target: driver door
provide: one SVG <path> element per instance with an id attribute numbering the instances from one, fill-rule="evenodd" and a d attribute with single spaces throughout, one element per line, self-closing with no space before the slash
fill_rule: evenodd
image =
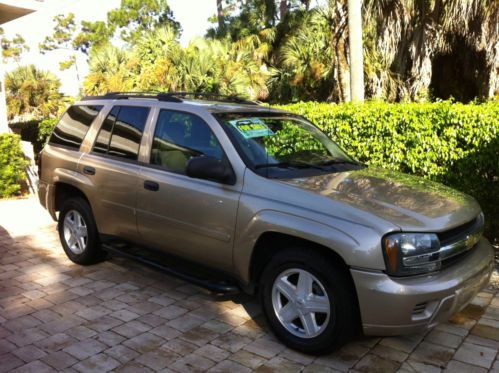
<path id="1" fill-rule="evenodd" d="M 232 254 L 237 210 L 240 193 L 239 187 L 211 181 L 191 178 L 185 175 L 187 163 L 191 157 L 199 156 L 204 154 L 221 159 L 225 156 L 222 147 L 206 122 L 195 114 L 171 110 L 160 110 L 152 142 L 149 164 L 141 166 L 139 173 L 140 178 L 137 205 L 137 223 L 141 239 L 148 245 L 170 253 L 224 270 L 232 270 Z"/>

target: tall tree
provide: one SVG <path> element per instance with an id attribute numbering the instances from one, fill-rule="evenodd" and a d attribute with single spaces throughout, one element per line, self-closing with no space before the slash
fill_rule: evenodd
<path id="1" fill-rule="evenodd" d="M 250 35 L 255 34 L 265 29 L 274 27 L 283 21 L 292 10 L 308 8 L 309 0 L 254 0 L 250 1 L 240 0 L 225 0 L 226 5 L 223 12 L 224 20 L 224 27 L 221 28 L 219 23 L 217 28 L 208 30 L 207 36 L 217 38 L 224 38 L 228 36 L 235 41 Z M 210 19 L 216 23 L 220 20 L 217 13 L 217 17 Z M 217 7 L 220 1 L 217 0 Z"/>
<path id="2" fill-rule="evenodd" d="M 180 24 L 174 19 L 173 14 L 168 4 L 167 0 L 121 0 L 120 8 L 112 10 L 108 13 L 108 24 L 118 28 L 121 38 L 126 42 L 131 43 L 136 42 L 144 32 L 153 28 L 167 25 L 179 33 L 181 29 Z"/>
<path id="3" fill-rule="evenodd" d="M 43 42 L 39 44 L 39 49 L 42 54 L 58 49 L 67 50 L 69 55 L 67 59 L 60 62 L 60 70 L 66 70 L 74 66 L 78 81 L 80 80 L 76 53 L 79 49 L 74 40 L 77 32 L 77 26 L 74 13 L 70 13 L 67 15 L 60 14 L 55 16 L 53 20 L 55 23 L 54 31 L 52 35 L 46 37 Z"/>

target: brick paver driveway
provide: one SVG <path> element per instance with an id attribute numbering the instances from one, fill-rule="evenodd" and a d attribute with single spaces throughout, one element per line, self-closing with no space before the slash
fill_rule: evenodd
<path id="1" fill-rule="evenodd" d="M 333 354 L 318 358 L 299 354 L 286 348 L 275 339 L 265 326 L 259 307 L 250 297 L 242 296 L 223 298 L 214 296 L 204 290 L 121 258 L 113 258 L 98 265 L 83 267 L 70 263 L 60 246 L 54 224 L 34 199 L 0 201 L 0 371 L 28 371 L 37 373 L 54 370 L 79 371 L 189 371 L 244 372 L 255 370 L 263 372 L 278 371 L 317 372 L 321 371 L 402 372 L 437 372 L 444 369 L 451 372 L 474 372 L 499 371 L 499 297 L 497 286 L 493 283 L 450 323 L 444 324 L 427 333 L 398 338 L 361 338 Z"/>

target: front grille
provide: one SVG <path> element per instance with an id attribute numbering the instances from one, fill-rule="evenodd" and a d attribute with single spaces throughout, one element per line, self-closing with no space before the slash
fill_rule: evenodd
<path id="1" fill-rule="evenodd" d="M 472 250 L 477 244 L 483 232 L 484 222 L 483 214 L 481 214 L 469 222 L 447 231 L 438 234 L 442 248 L 453 248 L 449 255 L 441 261 L 442 268 L 448 267 L 468 256 Z"/>
<path id="2" fill-rule="evenodd" d="M 484 222 L 483 214 L 480 214 L 475 218 L 468 222 L 459 226 L 443 232 L 437 234 L 439 238 L 441 245 L 445 246 L 454 242 L 458 241 L 467 235 L 483 228 Z"/>

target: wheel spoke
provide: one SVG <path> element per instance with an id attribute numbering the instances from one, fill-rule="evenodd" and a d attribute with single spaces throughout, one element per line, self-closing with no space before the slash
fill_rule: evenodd
<path id="1" fill-rule="evenodd" d="M 290 322 L 294 320 L 298 317 L 298 311 L 296 307 L 293 303 L 289 302 L 284 306 L 284 307 L 279 310 L 279 316 L 283 322 Z"/>
<path id="2" fill-rule="evenodd" d="M 296 297 L 296 291 L 294 287 L 288 281 L 283 278 L 282 278 L 277 282 L 276 286 L 279 292 L 283 295 L 291 302 L 295 301 Z"/>
<path id="3" fill-rule="evenodd" d="M 75 228 L 75 223 L 73 219 L 72 218 L 72 214 L 67 214 L 64 220 L 64 224 L 67 228 L 71 230 Z"/>
<path id="4" fill-rule="evenodd" d="M 85 241 L 84 237 L 80 236 L 79 238 L 78 236 L 78 248 L 80 252 L 80 253 L 84 251 L 86 244 L 85 246 Z"/>
<path id="5" fill-rule="evenodd" d="M 303 325 L 306 335 L 312 335 L 316 332 L 318 328 L 315 321 L 315 317 L 312 314 L 308 313 L 310 314 L 305 314 L 299 317 Z"/>
<path id="6" fill-rule="evenodd" d="M 85 250 L 87 241 L 88 233 L 87 226 L 84 219 L 80 213 L 75 210 L 70 210 L 64 218 L 64 236 L 66 243 L 70 250 L 77 254 L 81 254 Z"/>
<path id="7" fill-rule="evenodd" d="M 306 312 L 311 313 L 322 313 L 329 314 L 330 307 L 329 302 L 327 298 L 323 296 L 312 295 L 309 299 L 307 299 L 304 305 L 304 308 Z"/>
<path id="8" fill-rule="evenodd" d="M 72 233 L 67 241 L 67 244 L 70 249 L 72 249 L 77 241 L 75 236 Z"/>
<path id="9" fill-rule="evenodd" d="M 306 297 L 310 294 L 312 293 L 312 287 L 313 279 L 311 275 L 308 272 L 304 271 L 300 271 L 298 281 L 297 288 L 297 292 L 298 296 L 305 298 Z"/>
<path id="10" fill-rule="evenodd" d="M 81 215 L 79 214 L 78 214 L 76 219 L 74 220 L 76 220 L 76 224 L 78 228 L 86 227 L 85 223 Z"/>

